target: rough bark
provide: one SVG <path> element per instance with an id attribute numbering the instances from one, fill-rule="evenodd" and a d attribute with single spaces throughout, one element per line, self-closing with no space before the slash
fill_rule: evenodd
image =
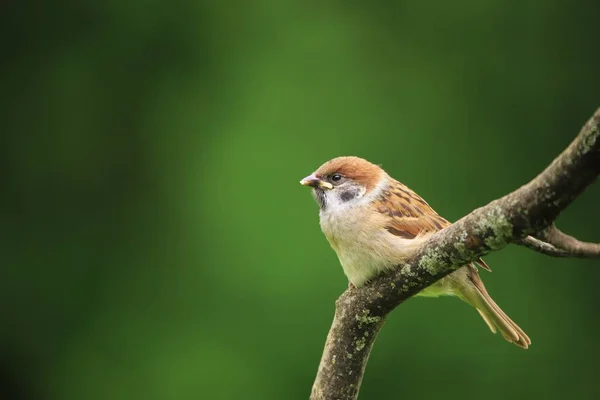
<path id="1" fill-rule="evenodd" d="M 516 243 L 545 254 L 562 257 L 600 257 L 600 244 L 585 243 L 561 232 L 553 226 L 557 216 L 594 181 L 600 172 L 600 109 L 598 109 L 571 144 L 542 172 L 530 182 L 515 191 L 472 212 L 455 223 L 431 236 L 415 253 L 410 259 L 396 270 L 378 277 L 364 287 L 347 289 L 336 301 L 336 311 L 311 393 L 311 400 L 351 400 L 357 398 L 367 362 L 377 334 L 383 325 L 388 314 L 402 302 L 461 266 L 473 261 L 492 251 L 500 250 L 510 243 Z"/>

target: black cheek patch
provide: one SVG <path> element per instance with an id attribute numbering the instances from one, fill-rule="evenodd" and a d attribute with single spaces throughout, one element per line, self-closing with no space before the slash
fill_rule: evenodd
<path id="1" fill-rule="evenodd" d="M 350 201 L 351 200 L 358 196 L 358 191 L 356 190 L 348 190 L 343 192 L 340 195 L 340 199 L 344 202 Z"/>

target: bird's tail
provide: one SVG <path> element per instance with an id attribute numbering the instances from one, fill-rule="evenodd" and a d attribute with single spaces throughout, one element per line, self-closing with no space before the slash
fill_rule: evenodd
<path id="1" fill-rule="evenodd" d="M 466 301 L 475 307 L 493 333 L 497 331 L 508 341 L 515 344 L 520 347 L 527 349 L 531 343 L 530 339 L 524 331 L 514 322 L 508 317 L 489 295 L 479 276 L 476 267 L 469 267 L 469 287 L 461 288 L 461 297 Z"/>

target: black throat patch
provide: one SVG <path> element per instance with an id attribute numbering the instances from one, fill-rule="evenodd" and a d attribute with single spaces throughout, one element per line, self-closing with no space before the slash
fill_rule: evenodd
<path id="1" fill-rule="evenodd" d="M 313 196 L 319 205 L 320 209 L 323 210 L 325 209 L 327 204 L 326 201 L 325 193 L 323 189 L 315 188 L 313 190 Z"/>

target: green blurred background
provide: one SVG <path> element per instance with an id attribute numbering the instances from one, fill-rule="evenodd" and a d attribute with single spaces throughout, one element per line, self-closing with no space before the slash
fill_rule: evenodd
<path id="1" fill-rule="evenodd" d="M 338 261 L 319 230 L 316 203 L 298 181 L 328 159 L 340 155 L 360 155 L 381 165 L 420 194 L 441 214 L 453 220 L 522 185 L 545 167 L 571 140 L 600 103 L 599 1 L 408 1 L 338 2 L 32 1 L 7 0 L 0 5 L 1 63 L 0 222 L 0 399 L 307 399 L 337 299 L 347 284 Z M 432 398 L 461 399 L 599 399 L 597 361 L 600 354 L 598 308 L 599 261 L 553 259 L 512 246 L 485 258 L 495 272 L 482 275 L 493 297 L 534 340 L 526 352 L 491 334 L 476 312 L 456 299 L 412 299 L 395 311 L 382 331 L 371 356 L 361 395 L 362 399 Z M 600 184 L 587 191 L 559 219 L 560 228 L 585 240 L 600 240 Z"/>

